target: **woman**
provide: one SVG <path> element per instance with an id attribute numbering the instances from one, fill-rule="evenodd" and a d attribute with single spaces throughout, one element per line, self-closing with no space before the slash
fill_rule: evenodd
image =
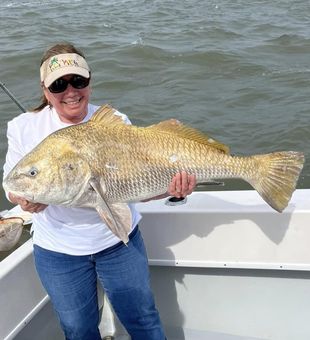
<path id="1" fill-rule="evenodd" d="M 50 297 L 67 339 L 95 340 L 101 339 L 98 327 L 99 318 L 97 299 L 97 278 L 100 281 L 116 313 L 133 340 L 160 340 L 165 338 L 163 329 L 150 287 L 147 257 L 142 239 L 137 225 L 141 217 L 132 204 L 129 205 L 132 213 L 132 230 L 129 236 L 130 240 L 126 246 L 116 237 L 102 221 L 94 209 L 78 208 L 70 208 L 33 203 L 7 192 L 8 199 L 13 203 L 21 205 L 22 209 L 33 213 L 33 237 L 35 265 L 42 283 Z M 71 44 L 57 44 L 46 51 L 42 59 L 40 70 L 41 85 L 43 90 L 42 102 L 34 111 L 22 114 L 8 123 L 8 150 L 4 167 L 4 177 L 24 155 L 30 151 L 48 135 L 61 128 L 89 120 L 98 107 L 89 103 L 91 73 L 83 54 Z M 191 193 L 196 183 L 195 177 L 182 172 L 173 178 L 166 194 L 183 197 Z M 130 124 L 128 118 L 117 111 L 126 124 Z"/>

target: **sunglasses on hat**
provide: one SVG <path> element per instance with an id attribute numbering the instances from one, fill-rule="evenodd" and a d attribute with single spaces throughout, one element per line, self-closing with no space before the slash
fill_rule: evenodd
<path id="1" fill-rule="evenodd" d="M 86 78 L 79 75 L 73 75 L 73 77 L 68 80 L 64 79 L 65 78 L 60 78 L 54 81 L 48 88 L 51 93 L 59 93 L 64 92 L 67 88 L 69 83 L 73 88 L 78 89 L 82 89 L 86 88 L 89 84 L 90 80 L 90 78 Z"/>

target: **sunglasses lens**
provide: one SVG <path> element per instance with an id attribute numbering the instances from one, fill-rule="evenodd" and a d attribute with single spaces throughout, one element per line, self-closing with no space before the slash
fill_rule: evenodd
<path id="1" fill-rule="evenodd" d="M 82 89 L 88 86 L 90 81 L 90 78 L 85 78 L 81 76 L 77 75 L 75 75 L 69 80 L 65 80 L 67 79 L 60 78 L 54 81 L 48 88 L 51 93 L 60 93 L 65 91 L 66 90 L 69 83 L 76 89 Z"/>
<path id="2" fill-rule="evenodd" d="M 88 86 L 90 81 L 90 78 L 85 78 L 81 76 L 76 75 L 70 80 L 72 81 L 69 81 L 72 86 L 77 89 L 82 89 Z"/>
<path id="3" fill-rule="evenodd" d="M 66 89 L 68 85 L 68 81 L 62 78 L 58 78 L 60 79 L 55 80 L 48 88 L 51 93 L 60 93 L 66 90 Z"/>

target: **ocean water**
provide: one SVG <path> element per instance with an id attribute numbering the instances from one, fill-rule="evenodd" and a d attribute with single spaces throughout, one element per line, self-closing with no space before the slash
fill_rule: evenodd
<path id="1" fill-rule="evenodd" d="M 283 150 L 293 150 L 305 152 L 306 159 L 310 159 L 310 152 L 308 144 L 310 133 L 310 2 L 285 0 L 265 1 L 192 0 L 188 1 L 156 0 L 107 0 L 103 1 L 61 0 L 2 0 L 0 4 L 0 79 L 23 105 L 28 108 L 34 107 L 39 101 L 41 94 L 39 83 L 39 63 L 44 50 L 55 43 L 69 41 L 84 51 L 92 70 L 92 102 L 96 104 L 109 103 L 128 115 L 134 124 L 144 126 L 173 117 L 205 132 L 229 146 L 234 154 L 252 154 Z M 0 89 L 0 163 L 2 168 L 7 147 L 6 134 L 6 123 L 21 112 L 4 92 Z M 297 187 L 310 188 L 309 165 L 307 161 Z M 0 211 L 10 206 L 0 189 Z M 245 188 L 245 183 L 238 182 L 225 184 L 224 188 Z"/>

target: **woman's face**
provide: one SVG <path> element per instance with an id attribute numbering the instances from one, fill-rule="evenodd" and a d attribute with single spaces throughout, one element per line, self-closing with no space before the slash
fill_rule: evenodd
<path id="1" fill-rule="evenodd" d="M 78 89 L 74 88 L 71 84 L 68 84 L 66 90 L 60 93 L 51 93 L 48 88 L 43 88 L 44 93 L 46 97 L 50 104 L 54 107 L 58 114 L 61 121 L 68 123 L 80 123 L 87 114 L 88 109 L 88 105 L 91 91 L 90 85 L 82 89 Z M 70 80 L 73 75 L 67 75 L 62 77 L 62 78 L 66 80 Z"/>

